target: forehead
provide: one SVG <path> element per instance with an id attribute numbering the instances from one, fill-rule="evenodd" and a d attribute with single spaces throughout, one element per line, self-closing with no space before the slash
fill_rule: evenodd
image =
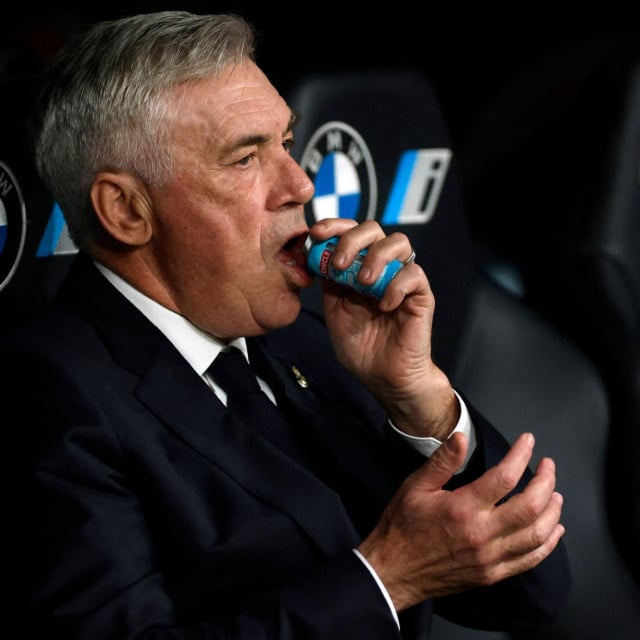
<path id="1" fill-rule="evenodd" d="M 255 133 L 266 133 L 268 129 L 275 128 L 281 133 L 286 129 L 290 119 L 290 110 L 286 103 L 259 67 L 251 61 L 246 60 L 239 64 L 229 65 L 219 76 L 188 84 L 178 90 L 180 108 L 176 111 L 180 120 L 185 126 L 206 127 L 209 131 L 225 138 L 245 133 L 255 129 Z"/>

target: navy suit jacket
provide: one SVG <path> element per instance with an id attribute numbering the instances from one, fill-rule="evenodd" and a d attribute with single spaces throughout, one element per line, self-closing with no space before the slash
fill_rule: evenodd
<path id="1" fill-rule="evenodd" d="M 8 378 L 1 391 L 5 414 L 2 435 L 5 523 L 8 574 L 13 576 L 4 596 L 26 637 L 124 640 L 129 638 L 352 639 L 427 638 L 432 610 L 482 628 L 524 626 L 553 615 L 568 588 L 568 569 L 563 545 L 535 570 L 492 587 L 424 603 L 402 614 L 400 632 L 376 583 L 352 550 L 369 531 L 404 477 L 424 461 L 389 432 L 384 412 L 370 393 L 336 362 L 323 322 L 304 311 L 292 326 L 249 341 L 252 357 L 260 361 L 280 405 L 315 452 L 313 472 L 288 458 L 250 427 L 236 420 L 162 334 L 103 277 L 85 256 L 79 255 L 54 305 L 5 342 L 2 359 Z M 478 434 L 478 448 L 467 471 L 455 480 L 462 484 L 499 460 L 507 449 L 506 441 L 469 406 Z M 301 387 L 292 367 L 296 367 L 309 384 Z"/>

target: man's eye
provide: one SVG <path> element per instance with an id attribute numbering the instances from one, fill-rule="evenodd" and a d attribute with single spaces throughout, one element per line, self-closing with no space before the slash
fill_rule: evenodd
<path id="1" fill-rule="evenodd" d="M 290 138 L 283 141 L 283 146 L 286 151 L 290 153 L 295 144 L 294 138 Z"/>
<path id="2" fill-rule="evenodd" d="M 253 159 L 254 155 L 255 154 L 247 154 L 249 155 L 243 157 L 236 162 L 236 164 L 242 166 L 246 166 L 250 164 Z"/>

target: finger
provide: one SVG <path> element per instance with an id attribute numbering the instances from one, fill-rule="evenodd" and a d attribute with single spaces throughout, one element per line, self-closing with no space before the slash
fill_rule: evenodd
<path id="1" fill-rule="evenodd" d="M 464 462 L 468 447 L 468 442 L 466 437 L 461 433 L 454 433 L 431 455 L 427 463 L 422 466 L 418 473 L 421 475 L 420 480 L 425 490 L 430 491 L 441 489 L 451 478 Z"/>
<path id="2" fill-rule="evenodd" d="M 533 553 L 537 553 L 539 549 L 552 549 L 564 532 L 564 527 L 560 522 L 563 500 L 560 494 L 554 493 L 547 507 L 537 519 L 527 527 L 507 537 L 503 542 L 507 558 L 518 558 Z"/>
<path id="3" fill-rule="evenodd" d="M 375 246 L 385 239 L 385 233 L 378 223 L 374 221 L 365 221 L 341 233 L 333 255 L 332 262 L 338 269 L 345 269 L 352 263 L 358 253 L 364 249 L 368 252 L 364 259 L 359 278 L 364 282 L 363 277 L 367 274 L 366 282 L 373 282 L 380 274 L 382 270 L 389 260 L 375 260 L 376 253 Z M 372 265 L 376 267 L 376 275 L 371 280 L 371 271 Z M 369 256 L 373 250 L 374 260 Z"/>
<path id="4" fill-rule="evenodd" d="M 523 433 L 518 437 L 502 460 L 476 480 L 466 486 L 479 498 L 488 504 L 495 504 L 501 500 L 514 489 L 525 471 L 531 459 L 535 442 L 533 435 L 529 433 Z"/>
<path id="5" fill-rule="evenodd" d="M 363 260 L 363 262 L 359 277 L 363 283 L 368 284 L 373 282 L 377 279 L 388 264 L 393 261 L 398 261 L 403 267 L 405 259 L 415 255 L 413 252 L 409 238 L 405 234 L 398 232 L 394 232 L 375 241 L 374 243 L 367 246 L 367 253 Z"/>
<path id="6" fill-rule="evenodd" d="M 564 501 L 563 496 L 559 493 L 554 491 L 551 495 L 549 500 L 541 513 L 527 530 L 529 537 L 528 543 L 531 550 L 535 549 L 546 544 L 547 539 L 552 536 L 559 526 L 562 527 L 560 521 Z"/>
<path id="7" fill-rule="evenodd" d="M 554 460 L 548 457 L 544 457 L 539 462 L 532 478 L 523 492 L 524 496 L 537 495 L 541 495 L 541 499 L 546 502 L 548 498 L 555 489 L 556 485 L 556 466 Z"/>
<path id="8" fill-rule="evenodd" d="M 490 584 L 521 573 L 535 567 L 552 553 L 558 544 L 565 532 L 565 527 L 561 524 L 557 524 L 553 528 L 550 534 L 542 544 L 533 547 L 529 550 L 523 553 L 516 553 L 506 554 L 502 561 L 492 566 L 485 578 L 485 583 Z"/>
<path id="9" fill-rule="evenodd" d="M 326 240 L 334 236 L 342 236 L 352 229 L 369 226 L 369 221 L 360 224 L 350 218 L 324 218 L 313 224 L 309 229 L 309 235 L 316 240 Z M 382 228 L 378 223 L 371 221 L 380 231 L 384 235 Z"/>
<path id="10" fill-rule="evenodd" d="M 325 218 L 311 225 L 309 232 L 312 237 L 319 240 L 325 240 L 333 236 L 340 236 L 359 224 L 354 219 L 340 218 Z"/>
<path id="11" fill-rule="evenodd" d="M 421 267 L 414 263 L 402 267 L 388 285 L 380 302 L 380 311 L 389 312 L 398 308 L 407 300 L 415 304 L 404 307 L 411 311 L 416 311 L 420 316 L 423 309 L 434 309 L 435 301 L 428 278 Z"/>
<path id="12" fill-rule="evenodd" d="M 555 462 L 550 458 L 546 457 L 541 459 L 531 479 L 520 495 L 523 496 L 524 501 L 531 502 L 533 506 L 538 502 L 542 507 L 547 502 L 556 485 L 556 469 Z"/>
<path id="13" fill-rule="evenodd" d="M 540 462 L 533 477 L 522 492 L 513 496 L 506 502 L 500 505 L 496 510 L 503 527 L 514 530 L 529 526 L 540 519 L 542 513 L 547 518 L 555 516 L 559 519 L 562 502 L 562 496 L 555 491 L 556 482 L 555 469 L 555 463 L 549 458 L 544 458 Z"/>

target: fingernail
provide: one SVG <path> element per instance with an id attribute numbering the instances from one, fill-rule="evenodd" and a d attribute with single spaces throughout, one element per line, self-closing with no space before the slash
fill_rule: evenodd
<path id="1" fill-rule="evenodd" d="M 360 279 L 365 281 L 369 281 L 371 279 L 372 273 L 371 269 L 367 268 L 365 268 L 360 270 Z"/>
<path id="2" fill-rule="evenodd" d="M 342 269 L 346 266 L 346 256 L 342 252 L 336 251 L 332 258 L 332 262 L 337 268 Z"/>

